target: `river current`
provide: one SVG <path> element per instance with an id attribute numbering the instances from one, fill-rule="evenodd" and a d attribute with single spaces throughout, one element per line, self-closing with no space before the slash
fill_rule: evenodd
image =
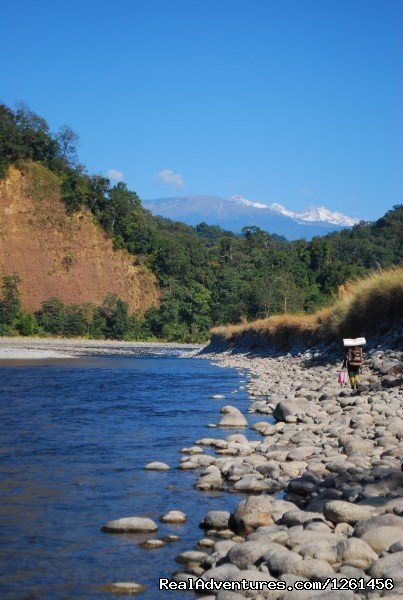
<path id="1" fill-rule="evenodd" d="M 113 598 L 99 589 L 101 585 L 121 581 L 134 581 L 147 585 L 147 591 L 139 597 L 155 600 L 171 597 L 192 598 L 191 593 L 158 591 L 158 577 L 171 577 L 173 571 L 182 569 L 174 560 L 177 554 L 192 547 L 204 535 L 198 526 L 207 511 L 213 509 L 232 510 L 241 498 L 224 492 L 210 494 L 194 490 L 197 473 L 177 470 L 181 448 L 190 446 L 200 437 L 224 437 L 230 433 L 207 428 L 208 423 L 218 423 L 221 403 L 211 398 L 213 394 L 226 394 L 226 404 L 232 404 L 245 411 L 248 404 L 247 395 L 242 388 L 245 375 L 233 369 L 223 369 L 206 360 L 180 357 L 177 350 L 138 349 L 134 355 L 86 356 L 69 359 L 52 359 L 37 361 L 5 361 L 0 364 L 0 567 L 0 598 L 10 600 L 57 600 Z M 126 516 L 149 516 L 159 524 L 158 533 L 148 536 L 106 534 L 99 530 L 106 521 Z M 152 551 L 140 548 L 139 542 L 146 538 L 159 538 L 172 533 L 181 537 L 180 541 Z M 189 517 L 185 525 L 165 525 L 159 522 L 159 516 L 172 509 L 183 510 Z M 167 462 L 172 468 L 166 472 L 144 471 L 144 464 L 155 460 Z"/>

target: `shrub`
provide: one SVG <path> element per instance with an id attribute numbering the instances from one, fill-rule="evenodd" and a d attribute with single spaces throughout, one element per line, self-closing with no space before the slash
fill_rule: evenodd
<path id="1" fill-rule="evenodd" d="M 24 336 L 28 336 L 36 334 L 39 332 L 39 329 L 37 321 L 34 315 L 26 312 L 23 312 L 18 320 L 16 324 L 16 328 L 19 333 Z"/>

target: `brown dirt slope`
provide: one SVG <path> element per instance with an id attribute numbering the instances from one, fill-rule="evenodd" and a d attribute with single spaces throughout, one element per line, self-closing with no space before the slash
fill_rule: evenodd
<path id="1" fill-rule="evenodd" d="M 78 304 L 89 302 L 100 304 L 108 292 L 114 293 L 129 303 L 131 311 L 138 309 L 144 311 L 159 302 L 158 288 L 154 275 L 144 267 L 135 265 L 135 257 L 122 250 L 113 251 L 112 241 L 108 239 L 89 211 L 83 210 L 71 216 L 67 215 L 60 199 L 60 183 L 58 177 L 39 164 L 26 163 L 21 171 L 11 167 L 7 177 L 0 182 L 0 276 L 16 273 L 21 277 L 20 291 L 24 308 L 31 311 L 39 309 L 43 300 L 55 296 L 69 304 Z"/>

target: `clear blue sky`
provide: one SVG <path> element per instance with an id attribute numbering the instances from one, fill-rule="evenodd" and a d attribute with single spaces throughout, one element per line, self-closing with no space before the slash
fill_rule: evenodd
<path id="1" fill-rule="evenodd" d="M 53 129 L 66 122 L 81 135 L 80 157 L 90 172 L 121 171 L 128 185 L 144 199 L 185 194 L 243 195 L 254 201 L 281 203 L 296 211 L 310 204 L 320 204 L 366 220 L 376 218 L 403 199 L 403 90 L 403 0 L 79 0 L 3 0 L 1 8 L 0 65 L 0 100 L 10 105 L 22 99 L 47 120 Z"/>

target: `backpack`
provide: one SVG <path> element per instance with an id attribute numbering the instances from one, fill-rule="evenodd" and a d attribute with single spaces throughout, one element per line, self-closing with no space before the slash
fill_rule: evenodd
<path id="1" fill-rule="evenodd" d="M 357 347 L 355 348 L 350 348 L 348 349 L 347 360 L 348 364 L 352 366 L 360 366 L 364 363 L 363 356 L 363 352 L 361 347 Z"/>

